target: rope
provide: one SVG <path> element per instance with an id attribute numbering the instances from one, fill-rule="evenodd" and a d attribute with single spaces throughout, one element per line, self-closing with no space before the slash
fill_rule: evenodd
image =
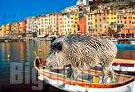
<path id="1" fill-rule="evenodd" d="M 41 62 L 38 55 L 37 54 L 35 50 L 34 53 L 36 57 L 36 59 L 34 61 L 34 66 L 37 71 L 40 71 L 38 67 L 36 65 L 36 60 L 37 58 L 40 64 Z"/>
<path id="2" fill-rule="evenodd" d="M 36 57 L 36 60 L 37 58 L 40 64 L 41 62 L 38 55 L 37 54 L 35 50 L 34 53 Z"/>

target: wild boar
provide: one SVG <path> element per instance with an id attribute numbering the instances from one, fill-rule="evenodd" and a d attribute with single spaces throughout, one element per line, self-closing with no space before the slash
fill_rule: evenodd
<path id="1" fill-rule="evenodd" d="M 51 44 L 51 48 L 45 64 L 47 67 L 56 68 L 61 68 L 68 65 L 71 65 L 73 72 L 71 77 L 75 80 L 76 80 L 79 74 L 85 69 L 87 69 L 91 67 L 94 67 L 99 64 L 102 66 L 103 77 L 102 80 L 105 84 L 106 80 L 106 78 L 108 78 L 109 71 L 111 73 L 113 81 L 115 78 L 115 74 L 112 68 L 112 63 L 117 53 L 117 48 L 114 43 L 107 39 L 106 38 L 96 37 L 85 35 L 73 34 L 71 35 L 65 36 L 56 38 Z"/>

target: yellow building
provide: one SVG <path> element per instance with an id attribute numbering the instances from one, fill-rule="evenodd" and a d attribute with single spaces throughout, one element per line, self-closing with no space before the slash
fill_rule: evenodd
<path id="1" fill-rule="evenodd" d="M 132 25 L 135 29 L 135 10 L 132 14 Z"/>
<path id="2" fill-rule="evenodd" d="M 77 34 L 79 30 L 78 28 L 79 24 L 79 16 L 78 12 L 75 12 L 73 15 L 73 22 L 71 34 Z"/>
<path id="3" fill-rule="evenodd" d="M 110 11 L 107 15 L 107 23 L 110 24 L 115 24 L 117 21 L 117 15 L 115 11 Z"/>

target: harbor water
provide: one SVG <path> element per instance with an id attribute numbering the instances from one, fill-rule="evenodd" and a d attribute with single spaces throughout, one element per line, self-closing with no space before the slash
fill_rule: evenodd
<path id="1" fill-rule="evenodd" d="M 35 56 L 34 52 L 36 52 L 39 56 L 40 57 L 45 59 L 47 55 L 49 50 L 50 50 L 50 42 L 48 41 L 42 41 L 30 40 L 26 40 L 28 41 L 10 42 L 1 42 L 0 45 L 0 92 L 26 92 L 30 90 L 35 90 L 33 91 L 41 92 L 43 91 L 42 88 L 44 88 L 44 91 L 45 92 L 50 92 L 49 86 L 43 87 L 39 87 L 39 82 L 37 79 L 38 74 L 37 73 L 33 66 L 33 61 L 35 60 Z M 116 58 L 122 59 L 126 59 L 135 60 L 135 50 L 129 49 L 131 50 L 119 49 Z M 18 76 L 16 77 L 15 74 L 16 73 L 14 70 L 17 68 L 19 68 L 17 72 L 18 73 Z M 18 81 L 12 81 L 16 79 L 15 78 L 18 78 L 20 80 Z M 54 90 L 53 92 L 55 92 Z M 15 66 L 16 65 L 18 66 Z M 12 86 L 13 85 L 15 86 Z M 9 90 L 11 91 L 8 91 Z"/>

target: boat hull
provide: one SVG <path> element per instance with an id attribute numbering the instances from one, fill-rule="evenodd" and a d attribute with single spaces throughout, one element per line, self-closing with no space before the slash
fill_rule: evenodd
<path id="1" fill-rule="evenodd" d="M 135 74 L 135 60 L 129 60 L 119 59 L 115 59 L 113 64 L 113 68 L 115 71 L 127 74 L 131 74 L 131 75 Z"/>
<path id="2" fill-rule="evenodd" d="M 51 73 L 52 77 L 50 77 L 48 76 L 49 72 L 48 71 L 41 70 L 40 72 L 42 71 L 42 74 L 41 72 L 39 77 L 38 75 L 38 79 L 40 80 L 44 80 L 49 84 L 59 89 L 66 91 L 75 91 L 88 92 L 86 91 L 91 92 L 128 92 L 126 91 L 131 92 L 135 92 L 133 91 L 134 89 L 134 79 L 132 78 L 127 81 L 124 83 L 114 84 L 116 83 L 112 84 L 105 84 L 99 83 L 101 84 L 95 83 L 86 83 L 82 81 L 83 82 L 76 82 L 72 80 L 64 78 L 62 80 L 58 75 L 56 79 L 56 74 Z"/>

